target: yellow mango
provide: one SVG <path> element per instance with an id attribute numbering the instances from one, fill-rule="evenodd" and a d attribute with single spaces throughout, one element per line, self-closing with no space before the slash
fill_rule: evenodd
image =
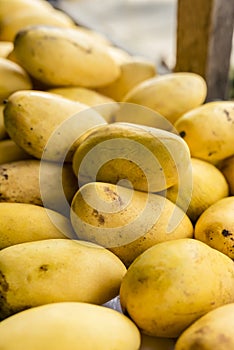
<path id="1" fill-rule="evenodd" d="M 26 71 L 18 64 L 9 60 L 5 58 L 0 57 L 0 77 L 1 75 L 0 84 L 0 103 L 1 103 L 6 99 L 13 93 L 19 90 L 27 90 L 32 88 L 32 83 L 30 78 Z"/>
<path id="2" fill-rule="evenodd" d="M 234 154 L 233 156 L 226 158 L 222 163 L 219 168 L 220 170 L 223 174 L 224 175 L 229 186 L 230 195 L 234 195 L 234 158 Z"/>
<path id="3" fill-rule="evenodd" d="M 0 22 L 6 18 L 11 14 L 14 13 L 18 13 L 23 10 L 27 10 L 31 8 L 37 9 L 40 13 L 40 11 L 45 9 L 48 11 L 53 9 L 52 5 L 48 2 L 43 0 L 4 0 L 0 2 Z"/>
<path id="4" fill-rule="evenodd" d="M 53 210 L 60 212 L 66 216 L 70 214 L 70 208 L 69 204 L 71 201 L 78 188 L 77 181 L 72 170 L 71 164 L 65 163 L 62 167 L 60 163 L 46 162 L 40 162 L 39 160 L 31 159 L 27 159 L 1 164 L 0 167 L 0 202 L 6 202 L 29 203 L 46 207 Z"/>
<path id="5" fill-rule="evenodd" d="M 26 242 L 57 238 L 73 238 L 74 234 L 69 219 L 56 212 L 37 205 L 31 204 L 20 203 L 0 202 L 0 249 L 13 245 Z M 51 219 L 52 216 L 53 222 Z"/>
<path id="6" fill-rule="evenodd" d="M 229 257 L 204 243 L 194 239 L 187 238 L 158 243 L 144 252 L 138 257 L 134 261 L 128 269 L 122 281 L 120 289 L 120 302 L 124 313 L 127 313 L 140 329 L 145 334 L 159 337 L 176 338 L 195 321 L 208 312 L 220 306 L 234 301 L 234 263 Z"/>
<path id="7" fill-rule="evenodd" d="M 116 122 L 131 123 L 160 129 L 169 131 L 174 133 L 178 135 L 177 131 L 171 123 L 163 116 L 159 113 L 147 107 L 137 104 L 123 102 L 119 102 L 119 108 L 115 112 L 112 117 L 112 123 Z"/>
<path id="8" fill-rule="evenodd" d="M 2 140 L 6 139 L 8 135 L 7 134 L 4 124 L 4 118 L 3 111 L 5 107 L 5 105 L 4 104 L 0 104 L 0 140 Z"/>
<path id="9" fill-rule="evenodd" d="M 55 350 L 75 350 L 79 349 L 86 350 L 110 350 L 114 349 L 123 350 L 138 350 L 140 345 L 140 335 L 139 331 L 133 322 L 123 314 L 105 307 L 88 303 L 76 302 L 60 302 L 36 307 L 26 310 L 8 318 L 0 323 L 0 347 L 4 347 L 5 350 L 18 350 L 27 349 L 42 350 L 46 349 Z"/>
<path id="10" fill-rule="evenodd" d="M 0 295 L 0 320 L 21 311 L 36 306 L 57 302 L 71 301 L 88 302 L 95 304 L 102 304 L 118 295 L 120 284 L 125 273 L 126 269 L 122 262 L 112 253 L 106 249 L 97 245 L 81 241 L 69 239 L 58 238 L 17 244 L 0 250 L 0 278 L 1 282 Z"/>
<path id="11" fill-rule="evenodd" d="M 105 86 L 98 89 L 98 91 L 105 95 L 106 95 L 117 101 L 122 101 L 125 95 L 137 85 L 143 81 L 151 78 L 156 75 L 156 68 L 154 64 L 148 60 L 138 57 L 133 56 L 131 59 L 123 61 L 120 65 L 120 71 L 121 69 L 120 75 L 115 81 Z"/>
<path id="12" fill-rule="evenodd" d="M 178 73 L 173 73 L 161 75 L 145 80 L 137 85 L 126 94 L 122 101 L 125 102 L 139 104 L 154 110 L 166 118 L 173 124 L 184 113 L 202 104 L 206 98 L 207 88 L 205 80 L 198 74 L 187 72 L 180 72 Z"/>
<path id="13" fill-rule="evenodd" d="M 206 209 L 201 215 L 196 222 L 194 234 L 195 238 L 203 242 L 227 255 L 234 260 L 234 223 L 233 219 L 234 215 L 234 195 L 229 197 L 223 198 L 217 201 Z"/>
<path id="14" fill-rule="evenodd" d="M 21 160 L 32 159 L 34 158 L 31 156 L 17 145 L 12 139 L 6 138 L 8 139 L 1 140 L 0 143 L 0 164 L 3 164 L 17 161 Z"/>
<path id="15" fill-rule="evenodd" d="M 132 263 L 134 259 L 147 249 L 154 245 L 164 241 L 193 236 L 193 227 L 191 222 L 184 212 L 167 199 L 161 196 L 154 194 L 150 194 L 111 184 L 105 183 L 88 183 L 80 188 L 73 198 L 71 206 L 71 222 L 78 238 L 96 243 L 106 247 L 114 253 L 128 266 Z"/>
<path id="16" fill-rule="evenodd" d="M 13 49 L 13 43 L 8 41 L 0 41 L 0 57 L 7 58 L 7 57 Z"/>
<path id="17" fill-rule="evenodd" d="M 24 90 L 13 94 L 9 97 L 4 110 L 4 122 L 6 130 L 12 139 L 23 149 L 29 154 L 37 158 L 52 161 L 71 161 L 73 153 L 76 148 L 73 144 L 82 133 L 90 128 L 100 124 L 106 124 L 104 118 L 97 112 L 91 109 L 87 105 L 76 102 L 55 94 L 47 92 L 31 90 L 28 91 Z"/>
<path id="18" fill-rule="evenodd" d="M 73 168 L 75 173 L 78 177 L 79 186 L 89 182 L 101 181 L 115 184 L 125 179 L 125 184 L 139 190 L 153 192 L 163 190 L 177 183 L 180 176 L 184 176 L 190 162 L 190 156 L 188 148 L 186 144 L 178 135 L 167 131 L 135 124 L 119 122 L 101 126 L 86 134 L 83 138 L 75 152 L 73 158 Z"/>
<path id="19" fill-rule="evenodd" d="M 20 63 L 30 75 L 45 84 L 51 86 L 79 86 L 92 88 L 105 85 L 113 81 L 119 76 L 120 72 L 119 66 L 109 53 L 105 45 L 86 34 L 77 27 L 73 28 L 61 28 L 50 26 L 37 25 L 26 28 L 18 33 L 14 41 L 14 52 L 17 59 Z"/>
<path id="20" fill-rule="evenodd" d="M 188 207 L 186 212 L 190 219 L 195 222 L 202 213 L 211 205 L 222 198 L 228 196 L 229 192 L 228 184 L 224 176 L 220 170 L 212 164 L 204 160 L 198 159 L 191 157 L 192 177 L 192 182 L 191 184 L 192 190 L 190 190 L 190 187 L 186 188 L 183 183 L 183 178 L 179 185 L 172 186 L 167 190 L 166 197 L 172 201 L 177 203 L 177 205 L 182 206 L 189 200 Z M 182 187 L 181 194 L 178 199 L 178 189 L 181 189 L 179 186 Z"/>
<path id="21" fill-rule="evenodd" d="M 27 7 L 18 11 L 9 13 L 6 17 L 1 20 L 0 25 L 0 40 L 11 41 L 13 42 L 15 37 L 18 32 L 26 27 L 40 24 L 65 28 L 71 27 L 75 25 L 74 21 L 68 15 L 61 11 L 56 9 L 46 9 L 48 8 L 38 10 L 37 7 Z"/>
<path id="22" fill-rule="evenodd" d="M 112 122 L 113 116 L 115 112 L 119 107 L 117 103 L 113 99 L 106 96 L 92 89 L 81 87 L 62 87 L 50 89 L 47 91 L 53 93 L 60 95 L 64 97 L 87 105 L 91 107 L 101 115 L 102 115 L 107 122 Z"/>
<path id="23" fill-rule="evenodd" d="M 234 304 L 232 303 L 226 304 L 228 305 L 221 306 L 216 309 L 209 312 L 203 316 L 186 329 L 180 336 L 177 340 L 175 347 L 175 350 L 184 350 L 203 349 L 210 350 L 217 349 L 221 350 L 234 349 L 234 338 L 233 334 L 234 322 Z"/>
<path id="24" fill-rule="evenodd" d="M 234 101 L 217 101 L 215 102 L 209 102 L 202 105 L 187 112 L 176 121 L 175 127 L 183 139 L 185 140 L 189 147 L 192 157 L 199 158 L 215 164 L 220 161 L 234 154 L 234 145 L 233 141 L 234 131 Z"/>

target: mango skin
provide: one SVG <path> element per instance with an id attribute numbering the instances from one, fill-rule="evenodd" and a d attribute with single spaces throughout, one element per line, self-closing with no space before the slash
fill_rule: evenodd
<path id="1" fill-rule="evenodd" d="M 234 324 L 234 304 L 231 303 L 220 307 L 207 313 L 195 322 L 184 331 L 177 340 L 175 346 L 175 350 L 191 350 L 195 349 L 200 350 L 204 349 L 209 350 L 217 349 L 221 350 L 234 349 L 234 338 L 233 334 Z"/>
<path id="2" fill-rule="evenodd" d="M 0 141 L 6 139 L 8 137 L 7 133 L 5 129 L 4 122 L 4 118 L 3 111 L 5 107 L 5 105 L 4 104 L 0 104 Z"/>
<path id="3" fill-rule="evenodd" d="M 7 58 L 7 57 L 13 49 L 13 43 L 9 41 L 0 41 L 0 57 Z"/>
<path id="4" fill-rule="evenodd" d="M 126 94 L 122 100 L 124 102 L 139 104 L 152 109 L 159 113 L 167 119 L 173 124 L 184 113 L 202 104 L 206 98 L 207 88 L 205 80 L 198 74 L 187 72 L 181 72 L 177 73 L 173 73 L 161 75 L 145 80 L 137 85 Z"/>
<path id="5" fill-rule="evenodd" d="M 80 134 L 92 127 L 101 124 L 106 124 L 106 122 L 98 112 L 90 109 L 87 105 L 73 101 L 55 94 L 47 92 L 35 90 L 22 90 L 15 93 L 10 96 L 4 109 L 4 120 L 5 128 L 11 138 L 19 146 L 29 154 L 38 159 L 42 159 L 50 161 L 57 162 L 66 160 L 71 162 L 73 153 L 76 148 L 73 144 Z"/>
<path id="6" fill-rule="evenodd" d="M 60 212 L 66 216 L 69 215 L 70 207 L 68 205 L 71 201 L 78 188 L 77 184 L 77 180 L 72 170 L 70 163 L 64 163 L 62 170 L 60 163 L 50 162 L 41 162 L 35 159 L 27 159 L 1 164 L 0 167 L 0 202 L 27 203 L 42 206 Z"/>
<path id="7" fill-rule="evenodd" d="M 29 349 L 42 350 L 46 349 L 57 350 L 75 350 L 79 349 L 86 350 L 138 350 L 140 346 L 140 335 L 139 331 L 133 322 L 121 313 L 103 306 L 95 305 L 89 303 L 75 302 L 60 302 L 36 307 L 26 310 L 8 318 L 0 323 L 0 347 L 6 350 L 18 350 Z"/>
<path id="8" fill-rule="evenodd" d="M 234 155 L 225 159 L 224 160 L 221 164 L 219 168 L 220 170 L 223 174 L 224 175 L 229 186 L 230 195 L 234 195 L 234 175 L 233 177 L 234 171 Z"/>
<path id="9" fill-rule="evenodd" d="M 136 258 L 129 268 L 122 281 L 120 291 L 120 300 L 124 313 L 127 313 L 142 331 L 142 332 L 152 336 L 177 338 L 189 325 L 208 312 L 222 305 L 230 303 L 234 301 L 234 263 L 229 257 L 201 242 L 194 239 L 185 238 L 161 243 L 153 246 Z"/>
<path id="10" fill-rule="evenodd" d="M 205 103 L 203 105 L 193 109 L 184 114 L 176 121 L 174 125 L 178 132 L 188 145 L 190 150 L 191 156 L 197 158 L 205 160 L 214 164 L 216 164 L 224 159 L 233 155 L 234 151 L 233 137 L 234 133 L 234 101 L 217 101 Z"/>
<path id="11" fill-rule="evenodd" d="M 74 238 L 74 233 L 70 223 L 69 219 L 60 214 L 59 213 L 34 204 L 2 202 L 0 205 L 0 249 L 2 249 L 15 244 L 46 239 L 65 238 Z M 52 222 L 50 217 L 54 220 Z"/>
<path id="12" fill-rule="evenodd" d="M 140 350 L 174 350 L 175 340 L 170 338 L 156 337 L 149 336 L 141 332 L 141 346 Z"/>
<path id="13" fill-rule="evenodd" d="M 8 98 L 11 94 L 19 90 L 27 90 L 32 89 L 32 82 L 30 77 L 26 70 L 22 68 L 22 66 L 15 62 L 10 61 L 9 59 L 0 57 L 0 73 L 1 77 L 0 84 L 0 103 L 3 103 L 4 100 Z"/>
<path id="14" fill-rule="evenodd" d="M 115 112 L 119 109 L 118 103 L 111 98 L 104 95 L 92 89 L 82 87 L 78 87 L 74 86 L 75 87 L 64 87 L 49 89 L 48 92 L 54 93 L 60 95 L 64 97 L 87 105 L 91 107 L 101 115 L 108 123 L 112 122 L 113 116 Z"/>
<path id="15" fill-rule="evenodd" d="M 234 224 L 233 220 L 234 214 L 234 196 L 230 196 L 225 198 L 220 199 L 205 210 L 198 219 L 195 225 L 194 232 L 195 238 L 220 251 L 228 256 L 232 259 L 234 259 Z"/>
<path id="16" fill-rule="evenodd" d="M 0 40 L 11 41 L 13 42 L 16 35 L 19 31 L 28 26 L 32 26 L 40 24 L 47 25 L 64 28 L 71 27 L 75 25 L 74 21 L 67 15 L 61 11 L 56 9 L 49 10 L 47 9 L 42 9 L 38 12 L 38 8 L 30 8 L 30 7 L 26 9 L 21 11 L 11 13 L 5 18 L 1 22 Z"/>
<path id="17" fill-rule="evenodd" d="M 112 253 L 102 247 L 86 242 L 68 239 L 49 239 L 39 241 L 29 242 L 18 244 L 0 250 L 0 320 L 25 309 L 54 302 L 72 301 L 87 302 L 95 304 L 102 304 L 118 295 L 120 284 L 126 269 L 122 262 Z"/>
<path id="18" fill-rule="evenodd" d="M 152 128 L 132 123 L 117 122 L 106 125 L 102 125 L 89 133 L 82 140 L 74 153 L 72 164 L 80 186 L 90 182 L 100 181 L 115 184 L 124 179 L 129 181 L 134 189 L 147 192 L 156 192 L 167 188 L 179 182 L 179 177 L 185 174 L 190 164 L 190 155 L 189 150 L 185 142 L 177 135 L 171 132 L 156 128 Z"/>
<path id="19" fill-rule="evenodd" d="M 31 27 L 27 27 L 21 30 L 16 36 L 14 42 L 14 52 L 17 59 L 20 63 L 30 75 L 46 85 L 51 86 L 79 86 L 93 88 L 105 85 L 115 80 L 119 76 L 120 72 L 119 64 L 115 61 L 109 53 L 105 44 L 101 44 L 100 41 L 86 34 L 77 27 L 71 28 L 61 28 L 49 26 L 38 25 Z M 61 60 L 63 65 L 61 70 Z"/>
<path id="20" fill-rule="evenodd" d="M 5 18 L 7 18 L 8 14 L 10 14 L 13 12 L 18 12 L 30 9 L 31 8 L 37 9 L 39 11 L 43 10 L 47 10 L 48 11 L 53 9 L 52 5 L 46 1 L 42 0 L 33 0 L 35 1 L 27 0 L 12 0 L 10 1 L 1 1 L 0 4 L 0 21 L 1 21 Z"/>
<path id="21" fill-rule="evenodd" d="M 170 201 L 164 197 L 154 194 L 150 194 L 107 183 L 96 182 L 87 184 L 81 187 L 74 196 L 71 205 L 71 222 L 78 238 L 96 243 L 106 247 L 120 258 L 126 266 L 129 266 L 137 256 L 150 247 L 164 241 L 188 237 L 193 237 L 193 226 L 190 220 L 184 212 Z"/>
<path id="22" fill-rule="evenodd" d="M 0 140 L 0 164 L 3 164 L 18 161 L 29 159 L 33 159 L 33 157 L 26 152 L 15 143 L 12 139 L 8 138 L 7 138 L 3 140 Z"/>
<path id="23" fill-rule="evenodd" d="M 153 77 L 157 74 L 155 66 L 152 62 L 146 60 L 146 59 L 132 56 L 131 59 L 124 61 L 120 64 L 120 74 L 118 78 L 114 82 L 103 87 L 98 89 L 98 91 L 112 98 L 117 101 L 121 101 L 128 92 L 134 87 L 140 83 L 145 80 Z"/>
<path id="24" fill-rule="evenodd" d="M 201 214 L 211 205 L 222 198 L 229 196 L 229 189 L 228 184 L 224 176 L 220 170 L 214 165 L 206 161 L 199 159 L 191 157 L 192 181 L 192 190 L 189 194 L 185 187 L 178 201 L 178 206 L 183 206 L 183 202 L 187 200 L 190 194 L 190 201 L 186 213 L 193 223 L 195 223 Z M 178 184 L 168 189 L 166 195 L 167 198 L 174 202 L 177 200 L 178 190 Z M 181 185 L 183 188 L 183 183 Z"/>

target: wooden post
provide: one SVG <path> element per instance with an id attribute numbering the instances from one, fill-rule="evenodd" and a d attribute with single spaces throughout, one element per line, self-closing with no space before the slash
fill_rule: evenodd
<path id="1" fill-rule="evenodd" d="M 234 0 L 178 0 L 177 15 L 177 31 L 176 60 L 175 71 L 185 71 L 198 73 L 204 77 L 207 83 L 208 89 L 207 101 L 218 99 L 228 99 L 228 88 L 230 64 L 230 59 L 232 47 L 232 42 L 234 23 Z"/>

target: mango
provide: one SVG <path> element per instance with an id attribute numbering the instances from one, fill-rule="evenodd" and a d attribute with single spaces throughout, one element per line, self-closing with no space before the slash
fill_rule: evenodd
<path id="1" fill-rule="evenodd" d="M 175 350 L 184 350 L 203 349 L 210 350 L 217 349 L 221 350 L 232 349 L 234 346 L 233 328 L 234 326 L 234 304 L 232 303 L 225 305 L 221 306 L 216 309 L 209 312 L 203 316 L 186 329 L 180 336 L 177 340 L 175 347 Z"/>
<path id="2" fill-rule="evenodd" d="M 32 88 L 32 82 L 30 77 L 26 71 L 18 64 L 14 62 L 13 62 L 6 58 L 0 57 L 0 77 L 1 75 L 0 84 L 0 103 L 1 103 L 6 99 L 13 93 L 19 90 L 27 90 Z"/>
<path id="3" fill-rule="evenodd" d="M 72 160 L 72 156 L 76 148 L 74 144 L 77 138 L 84 132 L 90 128 L 100 124 L 106 124 L 106 122 L 99 113 L 91 109 L 86 105 L 82 104 L 52 93 L 32 90 L 27 91 L 25 90 L 12 94 L 8 99 L 4 111 L 4 120 L 5 128 L 12 140 L 28 153 L 37 158 L 56 162 Z"/>
<path id="4" fill-rule="evenodd" d="M 123 123 L 119 122 L 101 126 L 88 133 L 86 137 L 84 136 L 73 156 L 73 168 L 75 173 L 78 178 L 78 182 L 80 187 L 86 183 L 99 181 L 116 184 L 120 181 L 125 180 L 125 185 L 134 189 L 143 191 L 156 192 L 167 188 L 177 183 L 180 177 L 184 176 L 190 164 L 190 155 L 189 150 L 185 142 L 177 135 L 171 132 L 159 129 L 131 123 Z"/>
<path id="5" fill-rule="evenodd" d="M 228 196 L 230 197 L 223 198 L 217 201 L 206 209 L 201 215 L 198 219 L 195 226 L 194 233 L 195 238 L 218 250 L 227 255 L 234 260 L 234 223 L 233 219 L 234 215 L 234 196 Z"/>
<path id="6" fill-rule="evenodd" d="M 144 333 L 151 336 L 175 338 L 177 337 L 194 322 L 208 312 L 220 306 L 234 302 L 234 263 L 229 257 L 204 243 L 194 239 L 189 238 L 185 238 L 159 243 L 148 249 L 135 259 L 128 269 L 122 281 L 120 289 L 120 301 L 124 313 L 127 313 L 140 329 Z"/>
<path id="7" fill-rule="evenodd" d="M 88 183 L 80 188 L 73 198 L 71 205 L 71 222 L 78 238 L 96 243 L 106 247 L 120 258 L 126 266 L 130 265 L 136 257 L 150 247 L 164 241 L 188 237 L 193 237 L 193 227 L 191 221 L 183 211 L 166 198 L 155 194 L 132 190 L 128 188 L 106 183 L 97 182 L 95 183 Z"/>
<path id="8" fill-rule="evenodd" d="M 140 345 L 140 335 L 139 331 L 135 325 L 129 318 L 118 312 L 105 307 L 88 303 L 78 302 L 61 302 L 35 307 L 21 312 L 6 319 L 0 323 L 0 347 L 4 347 L 5 350 L 15 350 L 28 349 L 43 350 L 47 348 L 51 350 L 75 350 L 79 349 L 86 350 L 91 350 L 95 348 L 97 350 L 138 350 Z"/>
<path id="9" fill-rule="evenodd" d="M 201 214 L 211 205 L 222 198 L 229 196 L 229 189 L 228 184 L 224 176 L 220 170 L 212 164 L 206 161 L 191 157 L 192 177 L 192 181 L 191 185 L 192 189 L 191 191 L 189 187 L 186 188 L 183 181 L 179 184 L 182 188 L 180 196 L 177 190 L 181 189 L 176 185 L 171 187 L 167 190 L 166 197 L 172 201 L 183 207 L 184 203 L 189 200 L 188 208 L 186 212 L 189 217 L 194 224 Z"/>
<path id="10" fill-rule="evenodd" d="M 217 101 L 215 102 L 208 102 L 199 107 L 193 109 L 182 115 L 175 123 L 175 127 L 183 139 L 185 140 L 189 147 L 192 157 L 199 158 L 215 164 L 224 159 L 234 154 L 234 145 L 233 141 L 234 129 L 234 101 Z"/>
<path id="11" fill-rule="evenodd" d="M 126 270 L 122 262 L 112 253 L 106 249 L 94 244 L 70 239 L 56 239 L 58 238 L 17 244 L 0 250 L 0 319 L 4 319 L 16 313 L 32 307 L 51 303 L 68 301 L 89 302 L 95 304 L 103 304 L 118 294 L 121 281 Z"/>
<path id="12" fill-rule="evenodd" d="M 207 88 L 205 80 L 200 75 L 189 72 L 178 72 L 169 74 L 159 75 L 145 80 L 135 86 L 126 94 L 122 100 L 124 102 L 139 104 L 154 110 L 166 118 L 173 124 L 181 115 L 190 110 L 201 105 L 205 100 L 207 92 Z"/>
<path id="13" fill-rule="evenodd" d="M 6 202 L 29 203 L 45 207 L 59 212 L 69 217 L 70 212 L 70 208 L 69 204 L 71 201 L 78 188 L 76 177 L 74 176 L 71 165 L 72 164 L 66 163 L 62 166 L 61 164 L 52 162 L 40 162 L 39 160 L 31 159 L 27 159 L 1 164 L 0 167 L 0 202 Z"/>
<path id="14" fill-rule="evenodd" d="M 69 219 L 55 211 L 32 204 L 22 203 L 0 202 L 0 249 L 13 245 L 21 243 L 46 239 L 63 238 L 74 238 L 74 233 Z M 53 221 L 50 219 L 53 218 Z"/>
<path id="15" fill-rule="evenodd" d="M 120 69 L 119 64 L 113 59 L 106 48 L 106 44 L 102 44 L 93 37 L 85 33 L 77 27 L 73 28 L 61 28 L 50 26 L 37 25 L 32 27 L 25 28 L 16 35 L 14 42 L 14 51 L 17 59 L 27 72 L 33 77 L 49 86 L 79 86 L 93 88 L 102 86 L 112 82 L 120 75 Z"/>
<path id="16" fill-rule="evenodd" d="M 227 158 L 222 161 L 220 166 L 219 168 L 220 170 L 224 176 L 228 184 L 229 188 L 230 195 L 234 195 L 234 175 L 233 177 L 234 171 L 234 155 L 232 156 Z"/>

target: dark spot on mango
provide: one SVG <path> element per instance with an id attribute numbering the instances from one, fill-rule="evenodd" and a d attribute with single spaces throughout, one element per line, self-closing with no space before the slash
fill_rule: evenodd
<path id="1" fill-rule="evenodd" d="M 118 201 L 120 205 L 123 205 L 123 202 L 120 196 L 114 191 L 107 186 L 105 186 L 104 189 L 105 193 L 106 191 L 110 197 L 113 201 Z"/>
<path id="2" fill-rule="evenodd" d="M 39 267 L 39 271 L 44 271 L 44 272 L 48 271 L 49 267 L 49 265 L 48 264 L 44 264 Z"/>
<path id="3" fill-rule="evenodd" d="M 98 213 L 99 212 L 95 209 L 93 209 L 93 216 L 97 217 Z"/>
<path id="4" fill-rule="evenodd" d="M 5 168 L 1 168 L 0 170 L 0 174 L 5 180 L 9 180 L 8 179 L 7 169 Z"/>
<path id="5" fill-rule="evenodd" d="M 76 42 L 73 42 L 72 40 L 71 44 L 83 51 L 88 54 L 91 54 L 92 52 L 92 48 L 90 47 L 85 48 L 85 47 L 81 45 Z"/>
<path id="6" fill-rule="evenodd" d="M 2 292 L 7 292 L 9 290 L 9 286 L 3 273 L 0 271 L 0 290 L 4 291 Z"/>
<path id="7" fill-rule="evenodd" d="M 232 121 L 232 118 L 230 116 L 229 110 L 228 112 L 225 108 L 224 111 L 224 112 L 226 116 L 227 121 Z"/>
<path id="8" fill-rule="evenodd" d="M 2 320 L 11 314 L 11 312 L 7 303 L 7 299 L 6 296 L 9 289 L 9 285 L 4 274 L 0 270 L 0 320 Z"/>
<path id="9" fill-rule="evenodd" d="M 182 131 L 178 134 L 183 138 L 186 136 L 186 132 L 184 131 Z"/>
<path id="10" fill-rule="evenodd" d="M 146 277 L 142 276 L 138 278 L 138 283 L 139 281 L 142 285 L 143 284 L 148 281 L 148 277 Z"/>
<path id="11" fill-rule="evenodd" d="M 99 213 L 96 209 L 93 209 L 93 216 L 97 218 L 99 223 L 102 224 L 106 223 L 105 222 L 105 219 L 103 215 Z"/>
<path id="12" fill-rule="evenodd" d="M 227 237 L 233 234 L 228 231 L 229 230 L 223 229 L 222 231 L 222 235 L 225 237 Z"/>
<path id="13" fill-rule="evenodd" d="M 228 344 L 226 345 L 230 344 L 230 348 L 231 350 L 231 345 L 232 341 L 231 337 L 226 336 L 226 335 L 222 333 L 218 335 L 218 339 L 221 344 Z"/>
<path id="14" fill-rule="evenodd" d="M 218 152 L 216 151 L 210 151 L 208 154 L 208 156 L 212 156 L 214 154 Z"/>
<path id="15" fill-rule="evenodd" d="M 98 220 L 100 224 L 104 224 L 105 222 L 105 220 L 104 216 L 100 214 L 98 218 Z"/>

